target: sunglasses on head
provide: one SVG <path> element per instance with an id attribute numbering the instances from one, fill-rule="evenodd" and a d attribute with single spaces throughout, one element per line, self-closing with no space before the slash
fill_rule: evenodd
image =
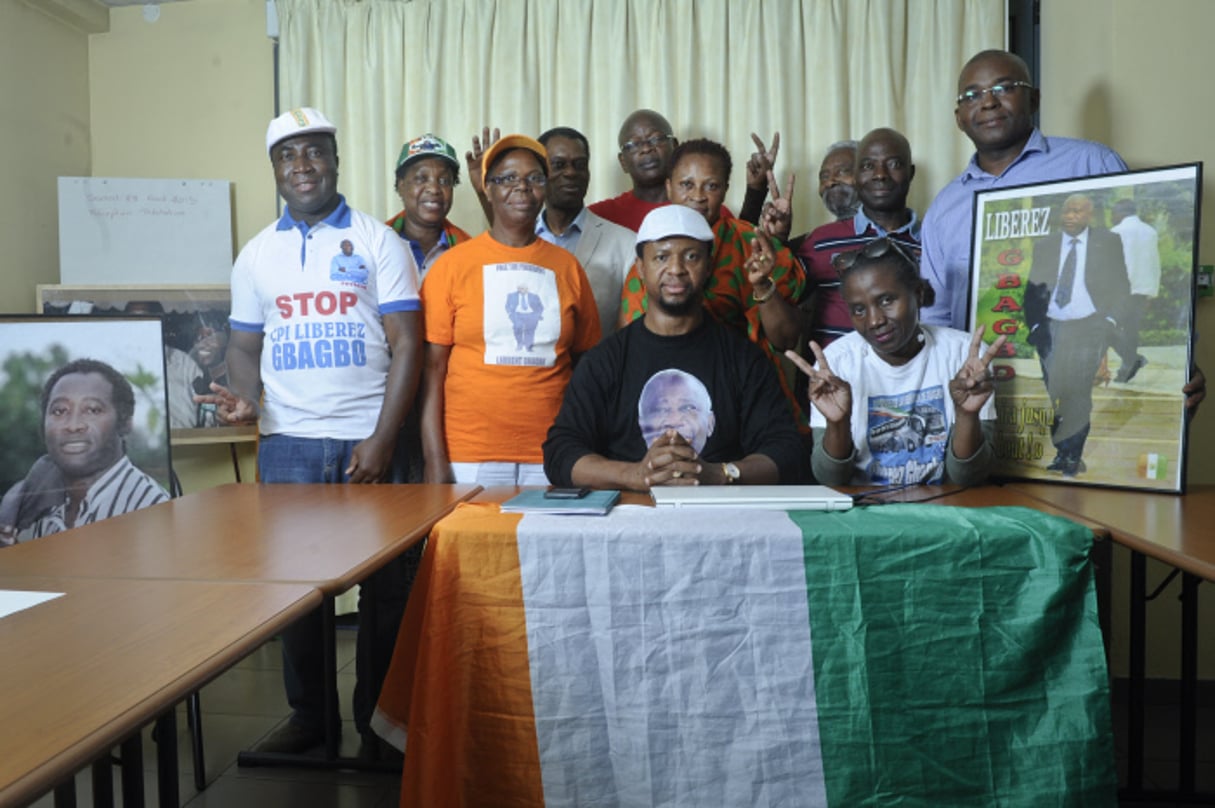
<path id="1" fill-rule="evenodd" d="M 870 262 L 878 260 L 893 252 L 918 270 L 918 262 L 914 259 L 895 241 L 887 237 L 880 237 L 870 242 L 858 250 L 839 254 L 833 260 L 833 264 L 838 273 L 842 274 L 852 269 L 858 261 Z"/>

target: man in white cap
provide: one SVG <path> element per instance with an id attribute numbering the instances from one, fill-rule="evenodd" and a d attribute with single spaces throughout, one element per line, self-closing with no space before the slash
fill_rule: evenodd
<path id="1" fill-rule="evenodd" d="M 421 364 L 421 323 L 417 269 L 402 240 L 381 222 L 349 207 L 337 190 L 338 160 L 334 125 L 315 109 L 299 107 L 271 121 L 265 144 L 286 209 L 281 217 L 254 237 L 239 254 L 232 272 L 231 336 L 227 352 L 230 386 L 212 385 L 213 394 L 198 399 L 216 405 L 219 418 L 230 423 L 259 422 L 258 469 L 262 483 L 374 483 L 388 480 L 399 428 L 413 401 Z M 258 745 L 258 752 L 299 753 L 324 741 L 326 720 L 337 726 L 337 712 L 325 713 L 321 620 L 318 610 L 283 632 L 284 679 L 293 718 Z M 361 589 L 354 718 L 368 750 L 378 747 L 368 724 L 390 656 L 408 587 L 399 580 L 404 573 L 392 564 L 365 581 Z M 367 276 L 349 277 L 330 271 L 334 257 L 350 253 L 362 257 Z"/>
<path id="2" fill-rule="evenodd" d="M 745 336 L 705 315 L 701 295 L 710 274 L 714 235 L 702 214 L 683 205 L 669 205 L 648 213 L 637 232 L 636 249 L 648 301 L 644 315 L 588 351 L 578 364 L 543 448 L 546 475 L 554 485 L 644 491 L 659 485 L 776 484 L 798 482 L 804 469 L 804 446 L 790 417 L 771 362 Z"/>

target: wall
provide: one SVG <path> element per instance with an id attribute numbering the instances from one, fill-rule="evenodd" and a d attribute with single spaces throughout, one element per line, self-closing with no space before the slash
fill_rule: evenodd
<path id="1" fill-rule="evenodd" d="M 90 37 L 88 72 L 91 80 L 93 171 L 96 176 L 156 177 L 231 180 L 233 184 L 234 245 L 236 250 L 275 217 L 275 188 L 264 146 L 264 129 L 274 113 L 273 42 L 266 37 L 264 0 L 195 0 L 161 4 L 159 20 L 146 23 L 139 5 L 112 9 L 109 32 Z"/>
<path id="2" fill-rule="evenodd" d="M 0 243 L 4 244 L 4 261 L 0 271 L 0 312 L 34 312 L 36 284 L 58 282 L 57 176 L 90 174 L 88 43 L 87 33 L 19 0 L 0 0 L 0 97 L 4 103 L 4 113 L 0 117 L 0 174 L 9 190 L 0 200 Z"/>
<path id="3" fill-rule="evenodd" d="M 90 37 L 88 68 L 91 84 L 93 173 L 98 176 L 153 177 L 230 180 L 233 184 L 233 246 L 237 250 L 276 216 L 275 187 L 264 145 L 264 130 L 274 111 L 273 42 L 266 36 L 265 7 L 263 0 L 193 0 L 161 5 L 159 20 L 147 22 L 139 6 L 112 8 L 109 31 Z M 186 492 L 235 479 L 227 444 L 174 447 L 174 466 Z M 254 479 L 252 443 L 239 445 L 243 480 Z"/>
<path id="4" fill-rule="evenodd" d="M 1212 97 L 1199 63 L 1209 46 L 1207 33 L 1215 27 L 1215 4 L 1205 0 L 1168 0 L 1146 4 L 1137 0 L 1072 0 L 1042 3 L 1042 127 L 1047 133 L 1091 138 L 1115 147 L 1133 169 L 1203 160 L 1207 171 L 1203 186 L 1207 201 L 1200 225 L 1200 263 L 1215 263 L 1215 210 L 1211 172 L 1215 165 L 1215 141 L 1209 135 L 1215 125 L 1215 110 L 1207 101 Z M 1148 676 L 1174 676 L 1178 667 L 1179 581 L 1149 606 Z M 1210 396 L 1191 425 L 1188 470 L 1190 484 L 1215 482 L 1215 398 Z M 1195 356 L 1215 386 L 1215 299 L 1199 299 L 1196 324 L 1200 337 Z M 1115 557 L 1113 602 L 1115 626 L 1126 626 L 1128 554 L 1119 550 Z M 1209 585 L 1200 591 L 1201 625 L 1208 639 L 1215 621 L 1215 599 Z M 1200 643 L 1200 676 L 1215 679 L 1215 642 Z M 1113 652 L 1116 673 L 1125 674 L 1125 633 L 1115 632 Z M 1149 564 L 1149 591 L 1168 574 L 1167 566 Z"/>
<path id="5" fill-rule="evenodd" d="M 1201 160 L 1209 167 L 1203 187 L 1209 201 L 1213 186 L 1209 169 L 1215 165 L 1215 143 L 1208 134 L 1215 121 L 1215 110 L 1194 100 L 1196 88 L 1201 98 L 1203 77 L 1194 71 L 1196 54 L 1206 49 L 1206 24 L 1215 24 L 1215 5 L 1203 0 L 1175 0 L 1150 4 L 1128 0 L 1070 0 L 1066 3 L 1044 3 L 1042 11 L 1042 127 L 1047 133 L 1083 137 L 1104 142 L 1116 148 L 1133 169 Z M 1215 419 L 1209 403 L 1192 424 L 1188 476 L 1193 483 L 1215 483 Z M 1200 299 L 1197 309 L 1197 332 L 1208 337 L 1198 343 L 1196 354 L 1198 364 L 1210 371 L 1213 389 L 1215 383 L 1215 299 Z M 1207 204 L 1202 215 L 1200 255 L 1201 263 L 1215 263 L 1215 208 Z"/>

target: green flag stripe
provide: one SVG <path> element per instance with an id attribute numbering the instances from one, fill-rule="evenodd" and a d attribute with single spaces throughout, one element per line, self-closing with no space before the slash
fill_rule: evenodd
<path id="1" fill-rule="evenodd" d="M 828 802 L 840 806 L 898 805 L 973 806 L 1114 805 L 1116 788 L 1106 665 L 1096 614 L 1094 581 L 1089 556 L 1092 534 L 1075 523 L 1023 508 L 962 509 L 927 505 L 885 505 L 835 514 L 803 512 L 790 515 L 803 531 L 814 667 Z"/>

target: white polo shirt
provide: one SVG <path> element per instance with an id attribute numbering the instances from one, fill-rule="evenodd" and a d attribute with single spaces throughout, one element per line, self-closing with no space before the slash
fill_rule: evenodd
<path id="1" fill-rule="evenodd" d="M 288 212 L 253 238 L 241 251 L 232 269 L 232 329 L 265 334 L 259 368 L 265 396 L 261 412 L 260 433 L 361 441 L 373 431 L 383 403 L 390 357 L 381 315 L 420 309 L 417 267 L 397 234 L 374 218 L 348 207 L 343 197 L 336 210 L 312 227 L 292 219 Z M 339 261 L 343 240 L 352 242 L 352 256 Z"/>

